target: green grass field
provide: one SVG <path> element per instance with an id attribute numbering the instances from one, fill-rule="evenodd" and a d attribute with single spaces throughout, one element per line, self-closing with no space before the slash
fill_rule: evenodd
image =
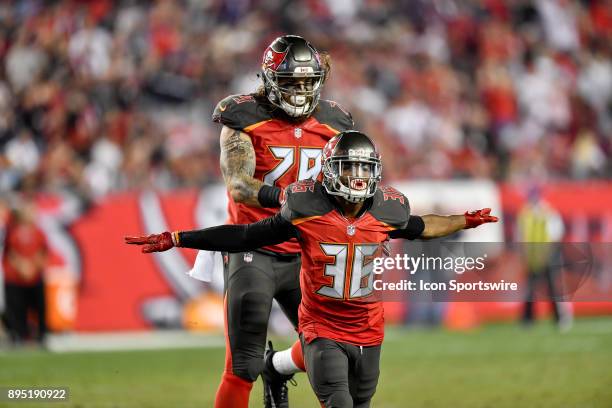
<path id="1" fill-rule="evenodd" d="M 452 333 L 438 330 L 430 331 L 389 328 L 383 350 L 380 382 L 372 407 L 612 407 L 612 319 L 589 319 L 578 321 L 571 332 L 562 335 L 556 332 L 551 325 L 541 324 L 529 330 L 509 325 L 494 325 L 469 333 Z M 223 364 L 224 353 L 222 348 L 128 352 L 67 353 L 57 354 L 38 351 L 7 351 L 0 353 L 0 386 L 69 386 L 71 394 L 69 402 L 48 404 L 20 402 L 12 405 L 18 407 L 211 407 Z M 298 386 L 291 389 L 291 407 L 313 407 L 317 405 L 305 375 L 297 375 Z M 258 381 L 251 396 L 251 407 L 262 407 L 261 385 Z M 11 406 L 1 401 L 0 406 Z"/>

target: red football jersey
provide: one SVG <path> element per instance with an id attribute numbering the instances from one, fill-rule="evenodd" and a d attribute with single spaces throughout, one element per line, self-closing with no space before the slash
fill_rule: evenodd
<path id="1" fill-rule="evenodd" d="M 384 336 L 384 319 L 383 306 L 373 289 L 373 276 L 372 259 L 382 254 L 382 247 L 390 231 L 407 227 L 410 211 L 407 198 L 396 190 L 386 187 L 377 190 L 367 211 L 355 219 L 347 219 L 335 207 L 320 182 L 306 181 L 293 184 L 287 189 L 287 199 L 281 210 L 282 217 L 291 222 L 297 229 L 302 252 L 302 267 L 300 277 L 302 300 L 299 310 L 299 330 L 308 342 L 320 337 L 362 346 L 380 345 Z"/>
<path id="2" fill-rule="evenodd" d="M 226 98 L 218 104 L 213 115 L 213 120 L 231 128 L 243 131 L 250 136 L 256 154 L 256 167 L 254 178 L 261 180 L 265 183 L 283 188 L 298 180 L 311 179 L 319 179 L 321 172 L 321 152 L 327 141 L 340 132 L 354 128 L 351 116 L 334 102 L 321 100 L 312 115 L 304 121 L 296 122 L 286 119 L 275 111 L 272 105 L 252 95 L 234 95 Z M 229 196 L 229 224 L 248 224 L 274 215 L 278 210 L 274 208 L 259 208 L 237 203 Z M 269 246 L 263 249 L 280 253 L 300 253 L 300 247 L 295 239 L 281 244 Z"/>
<path id="3" fill-rule="evenodd" d="M 23 258 L 28 263 L 33 263 L 32 258 L 41 253 L 46 253 L 48 250 L 47 241 L 43 232 L 35 224 L 19 224 L 12 225 L 7 228 L 5 240 L 5 247 L 2 262 L 5 274 L 5 281 L 12 284 L 27 286 L 36 284 L 42 277 L 43 270 L 38 268 L 32 276 L 28 278 L 24 278 L 8 259 L 12 256 L 17 256 Z"/>

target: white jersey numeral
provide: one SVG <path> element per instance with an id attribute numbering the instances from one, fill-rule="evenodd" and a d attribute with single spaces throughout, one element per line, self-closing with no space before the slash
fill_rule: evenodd
<path id="1" fill-rule="evenodd" d="M 304 180 L 309 179 L 316 180 L 319 175 L 321 171 L 322 166 L 321 159 L 322 149 L 316 148 L 300 148 L 300 156 L 298 176 L 298 180 Z"/>
<path id="2" fill-rule="evenodd" d="M 333 282 L 331 286 L 324 285 L 315 292 L 323 296 L 339 299 L 345 299 L 344 290 L 346 279 L 348 273 L 347 268 L 350 262 L 352 266 L 351 271 L 351 277 L 348 298 L 351 299 L 363 297 L 370 295 L 373 289 L 373 266 L 371 259 L 366 262 L 366 258 L 371 257 L 375 254 L 379 246 L 378 244 L 322 244 L 320 246 L 325 255 L 334 257 L 334 262 L 326 265 L 324 271 L 324 275 L 333 277 Z M 347 262 L 349 245 L 353 245 L 353 253 L 349 262 Z M 365 285 L 363 285 L 365 279 Z"/>
<path id="3" fill-rule="evenodd" d="M 348 248 L 347 244 L 321 244 L 321 248 L 326 255 L 335 257 L 333 264 L 326 264 L 324 271 L 324 275 L 333 277 L 333 282 L 332 286 L 323 286 L 315 292 L 326 297 L 339 298 L 343 298 L 345 277 L 346 275 Z"/>
<path id="4" fill-rule="evenodd" d="M 352 272 L 351 273 L 350 298 L 357 298 L 367 296 L 373 291 L 373 280 L 374 276 L 373 271 L 373 263 L 371 257 L 366 264 L 366 259 L 373 256 L 379 247 L 377 244 L 363 244 L 354 246 L 354 256 Z M 364 280 L 366 281 L 364 287 L 361 286 Z"/>
<path id="5" fill-rule="evenodd" d="M 266 174 L 263 180 L 265 184 L 272 185 L 290 169 L 294 162 L 294 148 L 290 147 L 284 147 L 270 146 L 269 148 L 274 157 L 281 160 L 277 166 L 273 170 Z"/>
<path id="6" fill-rule="evenodd" d="M 297 180 L 304 180 L 309 179 L 316 180 L 321 172 L 321 159 L 322 149 L 318 148 L 304 148 L 300 147 L 298 159 L 298 175 Z M 269 146 L 270 151 L 276 159 L 281 160 L 278 165 L 264 176 L 263 183 L 270 185 L 274 185 L 284 175 L 290 170 L 295 163 L 295 148 L 291 147 Z"/>

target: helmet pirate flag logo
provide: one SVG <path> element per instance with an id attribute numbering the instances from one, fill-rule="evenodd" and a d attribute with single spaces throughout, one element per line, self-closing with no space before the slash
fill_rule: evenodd
<path id="1" fill-rule="evenodd" d="M 287 52 L 276 52 L 269 46 L 264 55 L 263 66 L 264 68 L 268 68 L 276 70 L 286 57 Z"/>

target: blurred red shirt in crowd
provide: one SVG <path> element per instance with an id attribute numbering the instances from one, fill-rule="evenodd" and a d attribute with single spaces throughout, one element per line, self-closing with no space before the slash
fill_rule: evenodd
<path id="1" fill-rule="evenodd" d="M 2 264 L 4 271 L 4 279 L 7 284 L 12 284 L 22 286 L 33 286 L 39 283 L 42 279 L 43 271 L 45 267 L 48 250 L 47 240 L 44 234 L 34 221 L 33 210 L 26 207 L 14 212 L 9 219 L 6 227 L 5 244 L 2 260 Z"/>

